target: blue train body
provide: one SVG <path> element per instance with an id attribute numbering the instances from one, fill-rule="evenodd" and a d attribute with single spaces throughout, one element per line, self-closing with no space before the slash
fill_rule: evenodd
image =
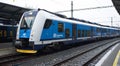
<path id="1" fill-rule="evenodd" d="M 39 50 L 46 47 L 51 46 L 67 45 L 80 42 L 82 41 L 95 40 L 99 39 L 104 38 L 116 37 L 120 35 L 120 29 L 112 27 L 105 26 L 91 23 L 87 22 L 83 22 L 79 20 L 76 20 L 68 19 L 60 17 L 61 15 L 58 16 L 58 14 L 52 13 L 45 10 L 32 10 L 34 11 L 29 11 L 24 13 L 20 21 L 18 28 L 16 40 L 15 45 L 17 52 L 26 53 L 35 53 Z"/>

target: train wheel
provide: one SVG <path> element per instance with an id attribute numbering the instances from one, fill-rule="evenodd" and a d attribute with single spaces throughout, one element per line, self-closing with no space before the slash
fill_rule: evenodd
<path id="1" fill-rule="evenodd" d="M 60 43 L 56 42 L 58 43 L 52 43 L 55 45 L 51 48 L 53 48 L 53 50 L 59 50 L 63 48 L 64 46 L 64 45 L 61 41 Z"/>
<path id="2" fill-rule="evenodd" d="M 49 46 L 44 47 L 42 50 L 42 52 L 48 52 L 46 53 L 52 52 L 53 52 L 53 51 L 52 47 L 48 45 Z"/>

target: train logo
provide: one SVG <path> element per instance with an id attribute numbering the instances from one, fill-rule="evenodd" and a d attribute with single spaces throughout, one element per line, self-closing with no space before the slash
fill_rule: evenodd
<path id="1" fill-rule="evenodd" d="M 26 37 L 26 33 L 23 33 L 23 37 Z"/>
<path id="2" fill-rule="evenodd" d="M 58 38 L 63 37 L 63 35 L 59 35 L 55 33 L 53 34 L 53 38 Z"/>

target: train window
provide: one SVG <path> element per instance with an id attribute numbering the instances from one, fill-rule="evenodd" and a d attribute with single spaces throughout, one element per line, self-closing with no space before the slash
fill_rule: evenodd
<path id="1" fill-rule="evenodd" d="M 82 30 L 82 37 L 84 37 L 84 30 Z"/>
<path id="2" fill-rule="evenodd" d="M 13 36 L 13 32 L 11 30 L 10 32 L 10 36 L 12 37 Z"/>
<path id="3" fill-rule="evenodd" d="M 80 30 L 78 30 L 78 37 L 80 37 Z"/>
<path id="4" fill-rule="evenodd" d="M 79 38 L 81 34 L 81 30 L 78 30 L 78 36 Z"/>
<path id="5" fill-rule="evenodd" d="M 100 28 L 98 28 L 97 27 L 96 32 L 100 32 Z"/>
<path id="6" fill-rule="evenodd" d="M 86 37 L 88 37 L 88 30 L 86 30 Z"/>
<path id="7" fill-rule="evenodd" d="M 85 37 L 87 37 L 87 30 L 85 30 L 84 33 L 85 33 Z"/>
<path id="8" fill-rule="evenodd" d="M 58 23 L 58 32 L 63 32 L 64 30 L 64 24 L 62 23 Z"/>
<path id="9" fill-rule="evenodd" d="M 87 33 L 89 38 L 90 34 L 91 36 L 91 31 L 89 29 Z"/>
<path id="10" fill-rule="evenodd" d="M 105 32 L 107 32 L 107 29 L 105 29 Z"/>
<path id="11" fill-rule="evenodd" d="M 106 29 L 101 30 L 104 32 L 106 32 Z"/>
<path id="12" fill-rule="evenodd" d="M 65 37 L 68 38 L 70 37 L 70 31 L 71 30 L 67 29 L 65 31 Z"/>
<path id="13" fill-rule="evenodd" d="M 52 24 L 52 20 L 48 19 L 45 21 L 44 29 L 48 29 Z"/>
<path id="14" fill-rule="evenodd" d="M 5 29 L 4 31 L 4 37 L 8 36 L 7 35 L 7 31 Z"/>
<path id="15" fill-rule="evenodd" d="M 2 37 L 2 31 L 0 31 L 0 37 Z"/>
<path id="16" fill-rule="evenodd" d="M 102 30 L 104 34 L 105 30 L 105 29 Z"/>
<path id="17" fill-rule="evenodd" d="M 35 20 L 35 16 L 25 16 L 22 18 L 21 27 L 20 25 L 21 29 L 26 29 L 24 28 L 28 29 L 31 29 L 34 21 Z"/>

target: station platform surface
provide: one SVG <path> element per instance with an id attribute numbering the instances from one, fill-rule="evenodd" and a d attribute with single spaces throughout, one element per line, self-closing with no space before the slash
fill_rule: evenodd
<path id="1" fill-rule="evenodd" d="M 11 54 L 15 54 L 16 52 L 14 45 L 13 46 L 12 42 L 7 42 L 9 43 L 0 43 L 0 57 L 3 57 Z"/>
<path id="2" fill-rule="evenodd" d="M 120 66 L 120 43 L 118 43 L 108 51 L 99 61 L 95 66 Z"/>
<path id="3" fill-rule="evenodd" d="M 0 49 L 7 48 L 14 47 L 13 43 L 12 42 L 8 42 L 6 43 L 0 43 Z"/>

